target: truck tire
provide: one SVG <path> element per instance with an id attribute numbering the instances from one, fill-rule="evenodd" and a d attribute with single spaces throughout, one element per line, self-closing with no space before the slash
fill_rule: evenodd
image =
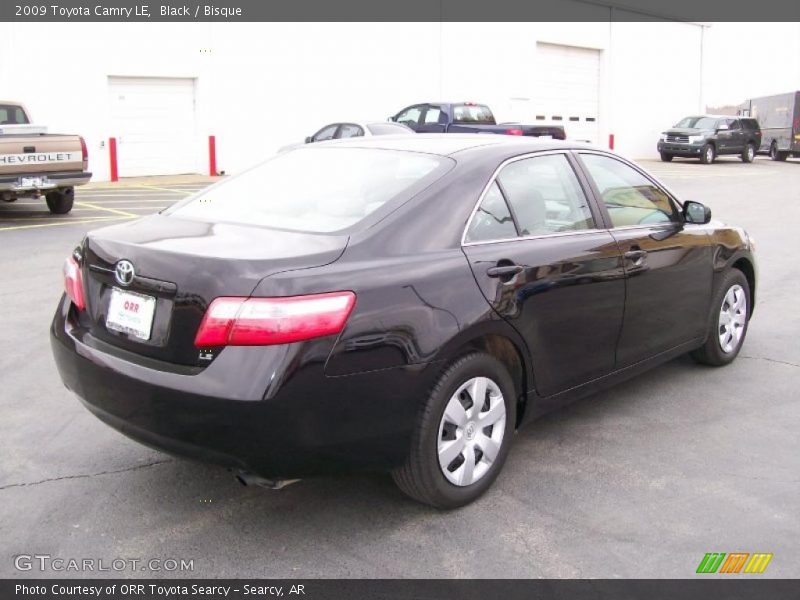
<path id="1" fill-rule="evenodd" d="M 74 200 L 74 188 L 62 188 L 64 189 L 55 190 L 46 194 L 46 203 L 51 213 L 56 214 L 66 214 L 70 212 L 73 206 Z"/>
<path id="2" fill-rule="evenodd" d="M 752 163 L 755 157 L 756 150 L 755 146 L 752 142 L 748 142 L 745 146 L 741 155 L 741 160 L 746 163 Z"/>
<path id="3" fill-rule="evenodd" d="M 702 147 L 700 155 L 700 159 L 701 163 L 705 164 L 709 164 L 713 163 L 716 157 L 716 150 L 713 144 L 707 144 Z"/>
<path id="4" fill-rule="evenodd" d="M 662 152 L 660 154 L 661 161 L 666 162 L 671 162 L 673 159 L 673 155 Z"/>
<path id="5" fill-rule="evenodd" d="M 776 161 L 785 161 L 787 157 L 787 153 L 778 150 L 776 141 L 773 141 L 770 147 L 769 155 L 771 160 Z"/>

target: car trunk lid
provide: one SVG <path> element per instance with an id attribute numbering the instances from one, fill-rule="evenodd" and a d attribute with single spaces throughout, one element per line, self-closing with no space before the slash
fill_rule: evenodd
<path id="1" fill-rule="evenodd" d="M 82 322 L 96 338 L 136 354 L 183 365 L 203 366 L 213 359 L 215 350 L 202 352 L 194 346 L 195 335 L 207 307 L 214 298 L 225 296 L 249 296 L 262 278 L 281 271 L 308 268 L 331 263 L 339 258 L 347 245 L 348 236 L 283 231 L 237 224 L 203 222 L 161 215 L 153 216 L 95 231 L 88 235 L 83 245 L 84 273 L 88 309 L 81 316 Z M 120 328 L 116 317 L 108 315 L 118 313 L 119 303 L 126 301 L 141 304 L 144 330 Z M 126 261 L 133 271 L 129 282 L 125 268 L 118 274 L 119 261 Z"/>

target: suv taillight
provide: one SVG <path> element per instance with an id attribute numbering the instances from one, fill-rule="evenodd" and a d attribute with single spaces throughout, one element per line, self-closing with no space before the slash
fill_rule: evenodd
<path id="1" fill-rule="evenodd" d="M 65 291 L 67 295 L 78 310 L 82 311 L 86 308 L 82 275 L 81 270 L 76 260 L 71 256 L 65 260 L 63 271 Z"/>
<path id="2" fill-rule="evenodd" d="M 350 291 L 288 297 L 261 298 L 223 297 L 215 299 L 208 308 L 198 330 L 194 344 L 197 348 L 233 345 L 270 345 L 290 343 L 340 333 L 356 302 L 356 295 Z"/>

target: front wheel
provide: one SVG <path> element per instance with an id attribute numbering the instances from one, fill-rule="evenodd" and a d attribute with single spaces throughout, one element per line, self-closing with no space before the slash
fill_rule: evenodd
<path id="1" fill-rule="evenodd" d="M 732 269 L 725 273 L 714 292 L 707 339 L 704 345 L 690 354 L 697 362 L 713 366 L 722 366 L 730 363 L 737 357 L 745 338 L 749 322 L 751 293 L 749 284 L 743 273 L 737 269 Z"/>
<path id="2" fill-rule="evenodd" d="M 474 501 L 489 488 L 501 469 L 510 448 L 515 425 L 516 401 L 513 382 L 506 368 L 495 358 L 487 354 L 476 352 L 456 360 L 444 371 L 430 393 L 419 417 L 407 461 L 392 473 L 393 479 L 401 490 L 413 499 L 438 508 L 449 509 L 460 507 Z"/>
<path id="3" fill-rule="evenodd" d="M 48 192 L 45 197 L 47 206 L 52 214 L 66 214 L 70 212 L 73 206 L 74 200 L 74 188 L 66 188 Z"/>
<path id="4" fill-rule="evenodd" d="M 674 155 L 662 152 L 661 151 L 660 156 L 660 157 L 663 162 L 670 162 L 673 160 L 673 156 Z"/>
<path id="5" fill-rule="evenodd" d="M 745 147 L 743 151 L 741 156 L 741 160 L 746 163 L 752 163 L 755 157 L 755 151 L 756 153 L 755 145 L 749 142 Z"/>
<path id="6" fill-rule="evenodd" d="M 700 157 L 700 161 L 704 164 L 709 164 L 713 163 L 716 157 L 716 152 L 715 147 L 711 144 L 705 144 L 701 151 Z"/>

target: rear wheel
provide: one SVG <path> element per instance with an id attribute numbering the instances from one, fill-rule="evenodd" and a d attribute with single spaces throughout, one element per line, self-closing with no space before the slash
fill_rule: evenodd
<path id="1" fill-rule="evenodd" d="M 510 447 L 515 425 L 516 401 L 513 382 L 506 368 L 495 357 L 482 353 L 472 353 L 455 361 L 445 370 L 432 390 L 420 415 L 406 462 L 392 473 L 393 479 L 402 491 L 416 500 L 439 508 L 450 509 L 465 505 L 475 500 L 490 487 L 502 467 Z"/>
<path id="2" fill-rule="evenodd" d="M 661 151 L 660 156 L 662 161 L 665 162 L 671 162 L 673 159 L 673 155 L 662 152 Z"/>
<path id="3" fill-rule="evenodd" d="M 746 163 L 752 163 L 755 157 L 755 153 L 756 151 L 754 143 L 748 143 L 743 150 L 741 157 L 741 160 Z"/>
<path id="4" fill-rule="evenodd" d="M 730 269 L 722 278 L 714 294 L 707 339 L 704 345 L 690 354 L 698 362 L 713 366 L 720 366 L 728 364 L 736 358 L 744 341 L 749 323 L 750 305 L 750 289 L 746 278 L 742 272 L 737 269 Z"/>
<path id="5" fill-rule="evenodd" d="M 769 155 L 771 160 L 776 161 L 785 161 L 788 153 L 786 152 L 779 151 L 777 145 L 776 141 L 773 141 L 770 147 Z"/>
<path id="6" fill-rule="evenodd" d="M 56 214 L 66 214 L 70 212 L 73 206 L 74 200 L 74 188 L 66 188 L 48 192 L 45 197 L 47 205 L 51 213 Z"/>
<path id="7" fill-rule="evenodd" d="M 700 161 L 704 164 L 709 164 L 713 163 L 716 157 L 716 152 L 715 147 L 711 144 L 705 144 L 701 151 L 700 157 Z"/>

